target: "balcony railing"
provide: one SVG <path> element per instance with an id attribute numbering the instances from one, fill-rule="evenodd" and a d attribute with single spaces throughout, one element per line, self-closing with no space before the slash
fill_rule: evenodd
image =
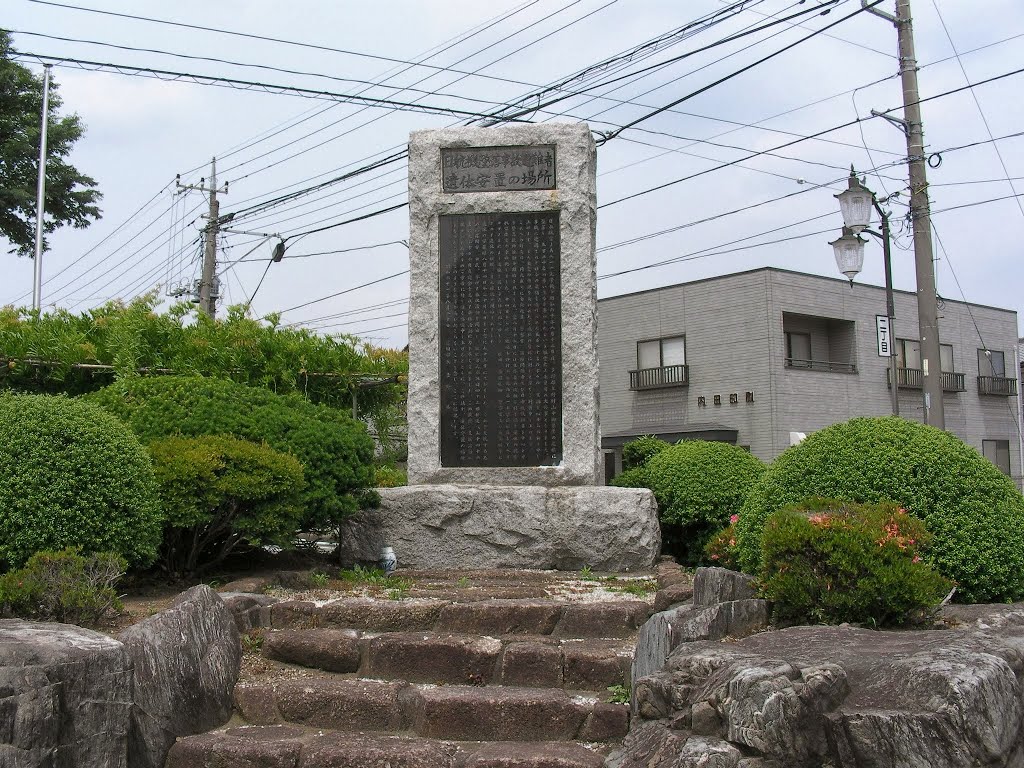
<path id="1" fill-rule="evenodd" d="M 1017 396 L 1017 381 L 1015 378 L 992 376 L 977 376 L 979 395 L 1010 396 Z"/>
<path id="2" fill-rule="evenodd" d="M 785 362 L 785 368 L 848 373 L 856 373 L 856 365 L 852 363 L 846 363 L 833 361 L 809 360 L 786 357 Z"/>
<path id="3" fill-rule="evenodd" d="M 643 390 L 672 387 L 679 387 L 688 386 L 688 365 L 670 365 L 656 368 L 648 368 L 629 371 L 631 390 Z"/>
<path id="4" fill-rule="evenodd" d="M 923 389 L 923 369 L 899 367 L 897 371 L 898 388 L 903 389 Z M 941 383 L 943 391 L 950 392 L 959 392 L 966 391 L 965 374 L 957 372 L 941 372 Z M 891 369 L 887 369 L 887 386 L 891 387 Z"/>

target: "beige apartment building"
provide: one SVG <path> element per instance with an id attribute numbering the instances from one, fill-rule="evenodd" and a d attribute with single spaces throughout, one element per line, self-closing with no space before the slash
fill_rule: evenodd
<path id="1" fill-rule="evenodd" d="M 744 447 L 763 460 L 771 460 L 805 434 L 856 416 L 880 416 L 892 413 L 890 358 L 880 356 L 876 316 L 886 313 L 884 288 L 773 268 L 764 268 L 599 300 L 599 344 L 602 440 L 608 478 L 621 470 L 621 445 L 636 436 L 654 434 L 671 441 L 687 438 L 726 440 Z M 1015 311 L 945 299 L 940 303 L 940 340 L 946 428 L 972 445 L 1021 485 L 1021 429 L 1017 316 Z M 904 417 L 922 421 L 922 376 L 915 293 L 896 291 L 893 329 L 897 366 L 899 414 Z"/>

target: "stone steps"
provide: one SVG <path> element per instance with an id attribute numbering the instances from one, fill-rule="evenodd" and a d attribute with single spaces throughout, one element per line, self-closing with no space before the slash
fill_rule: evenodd
<path id="1" fill-rule="evenodd" d="M 343 732 L 371 731 L 414 735 L 427 738 L 463 741 L 562 741 L 607 742 L 622 740 L 628 729 L 628 709 L 623 705 L 601 702 L 596 696 L 570 695 L 562 689 L 500 686 L 417 685 L 406 682 L 317 677 L 281 681 L 271 684 L 249 684 L 236 686 L 235 699 L 238 711 L 248 724 L 294 724 Z"/>
<path id="2" fill-rule="evenodd" d="M 633 636 L 651 612 L 651 606 L 643 600 L 619 600 L 603 602 L 561 602 L 553 600 L 515 599 L 493 599 L 465 602 L 426 599 L 384 600 L 365 598 L 343 598 L 320 604 L 312 601 L 286 600 L 267 606 L 269 626 L 275 629 L 294 628 L 331 628 L 369 630 L 384 632 L 415 631 L 474 634 L 495 637 L 514 634 L 541 635 L 570 638 L 623 638 Z"/>
<path id="3" fill-rule="evenodd" d="M 165 768 L 325 768 L 482 768 L 599 768 L 604 765 L 605 751 L 568 742 L 552 743 L 501 742 L 479 743 L 445 741 L 403 736 L 357 733 L 332 733 L 314 732 L 290 726 L 251 726 L 198 735 L 179 740 L 171 750 Z"/>
<path id="4" fill-rule="evenodd" d="M 546 636 L 513 635 L 497 638 L 461 633 L 401 632 L 377 634 L 354 630 L 314 629 L 310 630 L 277 630 L 269 632 L 263 637 L 262 654 L 267 659 L 335 673 L 347 673 L 366 678 L 424 683 L 529 686 L 599 691 L 618 685 L 628 687 L 635 640 L 571 639 Z"/>

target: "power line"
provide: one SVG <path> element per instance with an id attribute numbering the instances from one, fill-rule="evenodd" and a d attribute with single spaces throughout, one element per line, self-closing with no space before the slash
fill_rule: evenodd
<path id="1" fill-rule="evenodd" d="M 373 285 L 408 274 L 409 274 L 409 269 L 377 279 L 333 294 L 306 302 L 283 310 L 279 310 L 277 314 L 283 314 L 333 298 Z"/>

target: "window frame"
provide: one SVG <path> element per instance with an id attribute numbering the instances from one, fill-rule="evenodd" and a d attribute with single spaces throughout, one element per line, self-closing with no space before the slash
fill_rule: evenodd
<path id="1" fill-rule="evenodd" d="M 978 348 L 978 375 L 983 377 L 1000 378 L 1006 378 L 1005 353 L 1001 350 L 997 350 Z M 996 373 L 993 362 L 997 354 L 1000 361 L 1001 373 Z M 981 363 L 984 359 L 988 364 L 989 373 L 985 373 Z M 985 353 L 990 353 L 991 357 Z"/>
<path id="2" fill-rule="evenodd" d="M 813 358 L 812 335 L 809 331 L 785 331 L 786 355 L 787 366 L 791 368 L 813 368 Z M 795 358 L 793 354 L 792 343 L 793 336 L 799 336 L 807 339 L 808 358 L 801 358 Z"/>
<path id="3" fill-rule="evenodd" d="M 658 349 L 659 365 L 653 368 L 663 368 L 667 367 L 664 361 L 664 342 L 681 339 L 683 343 L 683 363 L 673 363 L 670 365 L 686 365 L 687 356 L 686 341 L 686 333 L 662 337 L 639 340 L 636 343 L 636 370 L 642 370 L 653 369 L 650 367 L 646 367 L 641 366 L 640 349 L 641 345 L 656 342 L 658 343 Z"/>
<path id="4" fill-rule="evenodd" d="M 982 455 L 1007 476 L 1011 476 L 1010 459 L 1010 441 L 1007 439 L 1003 440 L 999 439 L 982 439 Z M 999 461 L 1000 451 L 1005 449 L 1006 462 L 1004 467 Z M 990 445 L 992 446 L 992 452 L 995 458 L 990 457 L 986 447 Z"/>

